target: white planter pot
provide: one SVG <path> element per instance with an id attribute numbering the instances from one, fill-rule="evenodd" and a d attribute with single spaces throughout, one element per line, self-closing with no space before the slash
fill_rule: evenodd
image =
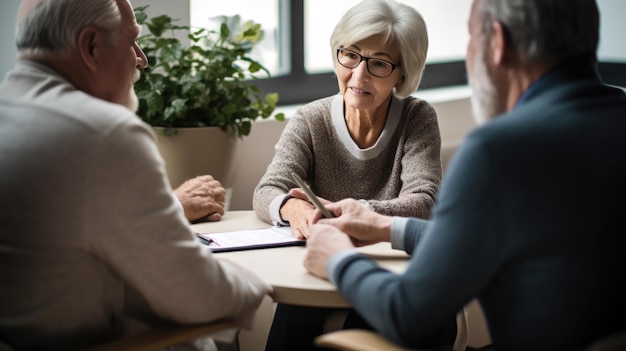
<path id="1" fill-rule="evenodd" d="M 219 180 L 227 190 L 232 188 L 237 170 L 234 160 L 241 138 L 231 138 L 228 132 L 224 131 L 217 127 L 200 127 L 196 128 L 178 128 L 176 134 L 169 136 L 162 135 L 159 128 L 155 128 L 157 136 L 157 144 L 165 163 L 169 179 L 173 188 L 177 187 L 186 180 L 201 175 L 208 174 Z"/>

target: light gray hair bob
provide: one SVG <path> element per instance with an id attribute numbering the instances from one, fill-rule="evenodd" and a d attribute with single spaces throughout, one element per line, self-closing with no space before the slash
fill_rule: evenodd
<path id="1" fill-rule="evenodd" d="M 382 35 L 386 42 L 396 42 L 400 52 L 400 67 L 402 80 L 395 86 L 395 94 L 403 99 L 416 91 L 420 83 L 425 65 L 428 48 L 428 38 L 426 25 L 422 17 L 416 9 L 407 5 L 399 3 L 393 0 L 364 0 L 348 10 L 338 22 L 330 38 L 330 45 L 334 63 L 336 59 L 336 50 L 341 47 L 348 47 L 375 35 Z"/>

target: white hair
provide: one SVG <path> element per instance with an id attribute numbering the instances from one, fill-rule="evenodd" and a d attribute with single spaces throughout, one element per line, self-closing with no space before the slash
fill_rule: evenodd
<path id="1" fill-rule="evenodd" d="M 62 53 L 74 48 L 80 31 L 85 27 L 91 25 L 107 31 L 114 31 L 121 24 L 121 15 L 117 2 L 113 0 L 45 0 L 18 19 L 16 26 L 16 44 L 20 56 L 36 56 L 51 52 Z"/>
<path id="2" fill-rule="evenodd" d="M 393 0 L 364 0 L 348 10 L 338 22 L 330 38 L 331 52 L 333 56 L 333 63 L 336 59 L 336 50 L 341 47 L 348 47 L 358 42 L 376 35 L 381 35 L 385 38 L 385 42 L 396 42 L 400 52 L 400 60 L 401 80 L 396 86 L 396 95 L 400 97 L 407 97 L 416 91 L 421 81 L 428 49 L 428 38 L 426 25 L 422 17 L 416 9 L 407 5 L 399 3 Z"/>

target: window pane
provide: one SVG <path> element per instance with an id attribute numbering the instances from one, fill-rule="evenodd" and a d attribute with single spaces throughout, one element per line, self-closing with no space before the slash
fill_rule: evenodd
<path id="1" fill-rule="evenodd" d="M 597 3 L 599 8 L 601 25 L 600 28 L 600 41 L 599 45 L 598 56 L 601 61 L 616 62 L 626 63 L 626 48 L 623 37 L 626 27 L 623 16 L 626 11 L 626 1 L 620 0 L 598 0 Z"/>
<path id="2" fill-rule="evenodd" d="M 471 6 L 472 0 L 403 0 L 401 2 L 416 8 L 424 18 L 427 26 L 429 38 L 429 49 L 427 62 L 432 63 L 464 60 L 467 42 L 469 37 L 467 31 L 467 22 Z M 304 0 L 305 12 L 305 65 L 308 73 L 318 73 L 331 71 L 334 57 L 329 46 L 330 36 L 335 25 L 346 11 L 351 7 L 357 4 L 360 0 Z"/>
<path id="3" fill-rule="evenodd" d="M 251 56 L 258 61 L 269 70 L 271 75 L 274 76 L 285 71 L 280 67 L 279 48 L 281 47 L 279 37 L 279 0 L 267 0 L 263 1 L 253 0 L 225 0 L 219 1 L 197 0 L 190 0 L 190 23 L 192 27 L 201 27 L 218 30 L 219 16 L 223 15 L 228 16 L 240 15 L 242 23 L 250 20 L 260 24 L 264 32 L 264 36 L 252 52 Z M 260 79 L 264 76 L 259 75 Z"/>

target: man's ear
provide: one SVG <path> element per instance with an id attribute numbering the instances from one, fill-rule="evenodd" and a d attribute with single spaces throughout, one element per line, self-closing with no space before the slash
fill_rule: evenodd
<path id="1" fill-rule="evenodd" d="M 88 27 L 83 28 L 79 34 L 78 41 L 78 50 L 80 54 L 82 60 L 86 67 L 92 71 L 96 71 L 98 68 L 98 45 L 100 45 L 102 40 L 101 35 L 95 27 L 91 26 L 86 26 Z"/>
<path id="2" fill-rule="evenodd" d="M 491 59 L 493 64 L 499 66 L 503 64 L 505 60 L 505 55 L 507 48 L 506 30 L 502 24 L 498 21 L 494 21 L 492 25 L 492 35 L 490 39 L 491 51 Z"/>

